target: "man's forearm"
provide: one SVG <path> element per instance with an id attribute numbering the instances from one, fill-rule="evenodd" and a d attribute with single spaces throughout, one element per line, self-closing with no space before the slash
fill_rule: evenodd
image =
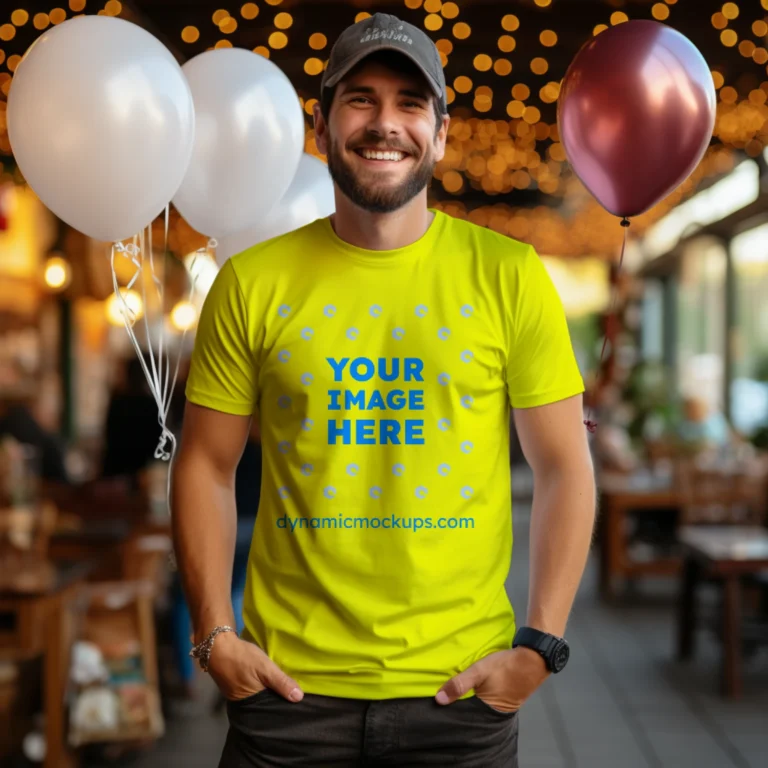
<path id="1" fill-rule="evenodd" d="M 227 624 L 234 627 L 234 616 L 231 598 L 231 587 L 237 520 L 233 484 L 217 477 L 215 472 L 203 462 L 196 462 L 181 453 L 173 472 L 173 499 L 172 522 L 176 558 L 191 616 L 195 641 L 199 642 L 217 625 Z"/>
<path id="2" fill-rule="evenodd" d="M 543 473 L 535 474 L 530 536 L 530 577 L 527 625 L 560 636 L 564 634 L 567 621 L 585 567 L 593 532 L 596 499 L 593 470 L 590 460 L 585 460 Z"/>

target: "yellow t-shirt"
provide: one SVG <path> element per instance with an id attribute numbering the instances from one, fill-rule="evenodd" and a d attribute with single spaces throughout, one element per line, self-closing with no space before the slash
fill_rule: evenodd
<path id="1" fill-rule="evenodd" d="M 202 310 L 186 393 L 190 402 L 230 414 L 259 414 L 263 457 L 261 497 L 249 561 L 244 608 L 245 637 L 254 641 L 309 693 L 358 698 L 432 696 L 452 676 L 489 653 L 511 647 L 516 621 L 504 588 L 512 550 L 509 444 L 510 407 L 525 408 L 559 401 L 583 392 L 561 302 L 534 248 L 436 211 L 428 231 L 415 244 L 391 251 L 367 251 L 340 240 L 326 218 L 231 257 L 220 271 Z"/>

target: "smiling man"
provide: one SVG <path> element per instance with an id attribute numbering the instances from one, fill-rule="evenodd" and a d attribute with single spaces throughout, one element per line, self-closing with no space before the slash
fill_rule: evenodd
<path id="1" fill-rule="evenodd" d="M 317 145 L 327 156 L 336 194 L 336 215 L 249 249 L 226 262 L 204 303 L 187 388 L 187 412 L 174 478 L 174 530 L 177 554 L 194 622 L 194 653 L 227 697 L 230 728 L 220 766 L 446 766 L 512 768 L 517 765 L 518 712 L 533 691 L 569 659 L 564 629 L 587 556 L 594 518 L 594 482 L 582 414 L 582 385 L 558 295 L 532 247 L 427 208 L 427 186 L 445 149 L 448 126 L 445 83 L 439 53 L 426 34 L 390 15 L 378 14 L 345 30 L 332 50 L 315 113 Z M 260 420 L 264 465 L 261 499 L 250 555 L 242 638 L 235 635 L 229 585 L 235 536 L 234 475 L 252 417 Z M 510 408 L 535 479 L 527 624 L 519 628 L 504 588 L 512 551 L 509 433 Z"/>

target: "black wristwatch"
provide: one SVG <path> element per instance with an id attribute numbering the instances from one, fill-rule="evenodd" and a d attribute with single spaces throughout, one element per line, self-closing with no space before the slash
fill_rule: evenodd
<path id="1" fill-rule="evenodd" d="M 568 644 L 565 639 L 528 627 L 520 627 L 515 634 L 512 647 L 522 646 L 538 652 L 543 658 L 549 671 L 553 673 L 558 673 L 565 667 L 568 661 L 570 652 Z"/>

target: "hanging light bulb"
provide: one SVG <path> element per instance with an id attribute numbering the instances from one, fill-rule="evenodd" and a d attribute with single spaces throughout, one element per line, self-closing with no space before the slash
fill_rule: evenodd
<path id="1" fill-rule="evenodd" d="M 108 321 L 112 324 L 118 326 L 124 326 L 126 313 L 128 317 L 129 322 L 137 320 L 143 316 L 144 310 L 144 304 L 142 298 L 136 291 L 132 290 L 121 289 L 121 294 L 126 304 L 114 293 L 105 301 L 105 309 Z M 129 312 L 126 311 L 125 304 L 129 308 Z"/>
<path id="2" fill-rule="evenodd" d="M 48 288 L 54 291 L 62 291 L 71 283 L 71 269 L 67 260 L 61 256 L 51 256 L 46 262 L 44 274 L 44 279 Z"/>
<path id="3" fill-rule="evenodd" d="M 197 321 L 198 314 L 197 309 L 194 304 L 186 300 L 182 300 L 175 305 L 170 314 L 171 323 L 177 331 L 188 331 L 194 327 Z"/>

